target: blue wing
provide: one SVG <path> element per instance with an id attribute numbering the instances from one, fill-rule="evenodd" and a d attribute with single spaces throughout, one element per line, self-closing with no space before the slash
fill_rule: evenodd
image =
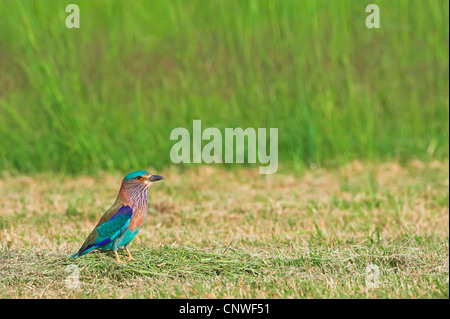
<path id="1" fill-rule="evenodd" d="M 108 220 L 98 225 L 97 226 L 88 237 L 78 252 L 71 257 L 77 257 L 87 253 L 94 249 L 105 246 L 113 241 L 118 237 L 126 230 L 130 223 L 131 219 L 133 215 L 133 209 L 129 206 L 121 206 L 113 216 Z"/>

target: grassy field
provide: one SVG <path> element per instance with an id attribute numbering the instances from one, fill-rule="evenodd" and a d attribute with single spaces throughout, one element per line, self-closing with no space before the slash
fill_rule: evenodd
<path id="1" fill-rule="evenodd" d="M 0 212 L 0 296 L 4 298 L 95 298 L 99 297 L 130 298 L 409 298 L 449 298 L 449 162 L 422 162 L 415 160 L 402 165 L 395 162 L 383 163 L 363 163 L 355 161 L 335 169 L 327 170 L 321 169 L 309 170 L 300 175 L 282 174 L 263 176 L 251 169 L 223 170 L 207 167 L 185 171 L 174 168 L 159 172 L 167 179 L 152 187 L 149 218 L 131 248 L 136 259 L 123 265 L 116 263 L 113 254 L 97 252 L 75 260 L 67 260 L 68 256 L 77 250 L 100 216 L 114 201 L 122 176 L 105 174 L 72 178 L 66 175 L 6 176 L 0 180 Z M 380 269 L 379 288 L 369 288 L 366 284 L 366 268 L 373 264 Z M 75 268 L 79 270 L 79 288 L 65 285 Z"/>
<path id="2" fill-rule="evenodd" d="M 448 81 L 449 2 L 444 0 L 377 0 L 381 13 L 381 29 L 368 29 L 365 25 L 367 1 L 343 0 L 332 1 L 272 0 L 248 1 L 141 1 L 76 0 L 80 8 L 80 29 L 66 29 L 65 3 L 53 0 L 43 1 L 0 1 L 0 171 L 26 173 L 49 171 L 76 174 L 90 174 L 101 170 L 113 173 L 133 170 L 137 167 L 166 167 L 170 164 L 169 151 L 174 142 L 169 140 L 171 129 L 178 127 L 191 128 L 193 119 L 200 119 L 205 127 L 279 128 L 279 162 L 290 163 L 292 168 L 338 166 L 353 160 L 380 160 L 399 159 L 442 160 L 448 157 L 449 124 Z"/>

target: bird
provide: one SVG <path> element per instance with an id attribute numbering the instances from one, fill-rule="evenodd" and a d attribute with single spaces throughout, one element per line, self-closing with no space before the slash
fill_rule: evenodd
<path id="1" fill-rule="evenodd" d="M 137 170 L 128 174 L 123 178 L 117 198 L 113 204 L 103 215 L 95 227 L 79 249 L 71 258 L 76 258 L 86 254 L 96 249 L 107 250 L 113 250 L 118 263 L 123 263 L 119 257 L 117 249 L 123 246 L 128 255 L 128 260 L 135 260 L 129 250 L 128 245 L 138 233 L 142 227 L 146 219 L 148 202 L 148 191 L 154 182 L 165 179 L 158 175 L 153 175 L 144 170 Z"/>

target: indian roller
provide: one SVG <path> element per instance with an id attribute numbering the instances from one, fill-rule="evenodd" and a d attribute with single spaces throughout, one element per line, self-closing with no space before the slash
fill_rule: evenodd
<path id="1" fill-rule="evenodd" d="M 130 173 L 124 177 L 116 200 L 112 206 L 106 211 L 85 241 L 77 253 L 72 256 L 74 258 L 81 256 L 90 252 L 95 249 L 108 250 L 113 249 L 117 262 L 122 263 L 117 252 L 118 248 L 123 246 L 128 254 L 130 260 L 134 259 L 127 246 L 138 233 L 144 224 L 147 215 L 148 193 L 149 187 L 156 181 L 164 179 L 161 175 L 153 175 L 143 170 L 139 170 Z"/>

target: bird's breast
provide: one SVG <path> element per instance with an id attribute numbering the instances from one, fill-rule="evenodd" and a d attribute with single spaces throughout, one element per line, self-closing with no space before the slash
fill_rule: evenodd
<path id="1" fill-rule="evenodd" d="M 141 228 L 143 225 L 145 221 L 147 212 L 147 207 L 140 207 L 133 209 L 133 214 L 132 218 L 128 227 L 128 229 L 132 230 Z"/>

